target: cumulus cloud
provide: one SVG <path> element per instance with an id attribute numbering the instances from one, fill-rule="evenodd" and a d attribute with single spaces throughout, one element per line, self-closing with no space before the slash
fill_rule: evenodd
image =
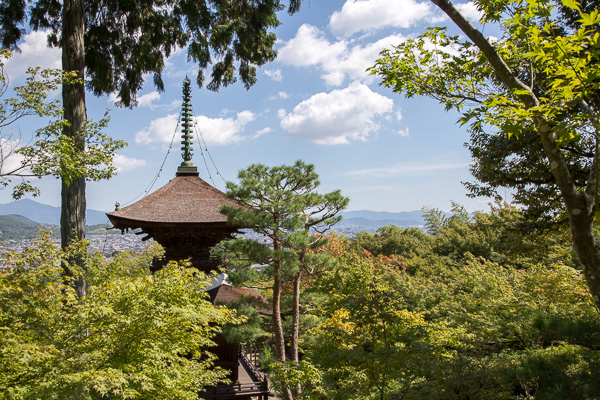
<path id="1" fill-rule="evenodd" d="M 283 80 L 283 77 L 281 69 L 267 70 L 269 69 L 265 70 L 264 69 L 265 74 L 273 80 L 279 82 Z"/>
<path id="2" fill-rule="evenodd" d="M 299 67 L 306 67 L 315 66 L 323 71 L 322 77 L 329 86 L 341 86 L 346 79 L 363 81 L 368 83 L 372 82 L 373 77 L 366 72 L 367 67 L 372 66 L 382 50 L 401 43 L 405 39 L 399 35 L 391 35 L 363 46 L 343 40 L 332 43 L 325 37 L 324 33 L 314 26 L 304 24 L 298 30 L 295 36 L 284 44 L 279 50 L 278 60 L 284 64 Z"/>
<path id="3" fill-rule="evenodd" d="M 346 172 L 345 175 L 354 177 L 377 178 L 397 176 L 407 176 L 424 175 L 434 173 L 438 171 L 446 171 L 452 169 L 460 169 L 468 167 L 469 163 L 443 162 L 437 163 L 399 163 L 388 167 L 372 168 Z"/>
<path id="4" fill-rule="evenodd" d="M 5 63 L 5 68 L 10 78 L 13 79 L 25 75 L 28 67 L 36 67 L 57 69 L 61 69 L 61 50 L 57 48 L 49 48 L 47 44 L 47 37 L 50 31 L 33 31 L 24 36 L 24 40 L 19 46 L 22 53 L 14 52 L 12 57 Z"/>
<path id="5" fill-rule="evenodd" d="M 195 126 L 199 129 L 199 133 L 203 136 L 205 143 L 209 145 L 224 145 L 241 141 L 245 138 L 241 135 L 247 124 L 255 119 L 255 114 L 249 111 L 244 111 L 237 113 L 236 117 L 220 118 L 210 118 L 202 115 L 195 117 Z M 135 142 L 142 144 L 151 144 L 155 143 L 166 144 L 170 144 L 177 124 L 178 114 L 171 114 L 151 121 L 149 127 L 136 133 Z M 180 136 L 180 128 L 176 134 Z"/>
<path id="6" fill-rule="evenodd" d="M 147 166 L 148 164 L 146 160 L 133 158 L 129 157 L 119 154 L 114 157 L 114 164 L 118 172 L 122 172 L 136 169 L 138 168 Z"/>
<path id="7" fill-rule="evenodd" d="M 160 100 L 161 96 L 160 95 L 157 91 L 154 91 L 137 97 L 138 106 L 141 107 L 152 107 L 156 101 Z"/>
<path id="8" fill-rule="evenodd" d="M 318 93 L 297 105 L 292 112 L 282 118 L 280 124 L 289 134 L 309 140 L 319 144 L 331 145 L 348 143 L 354 140 L 366 140 L 369 134 L 380 129 L 376 118 L 391 112 L 393 108 L 393 100 L 370 90 L 365 84 L 355 82 L 347 88 L 342 90 L 335 90 L 329 93 Z"/>
<path id="9" fill-rule="evenodd" d="M 424 1 L 420 2 L 413 0 L 347 0 L 344 4 L 341 10 L 333 13 L 330 18 L 330 27 L 334 34 L 347 37 L 359 32 L 366 32 L 388 27 L 408 28 L 424 20 L 430 21 L 434 18 L 434 10 L 429 3 Z"/>
<path id="10" fill-rule="evenodd" d="M 345 41 L 330 43 L 319 29 L 308 24 L 303 24 L 298 30 L 295 36 L 284 44 L 278 51 L 278 60 L 290 65 L 301 67 L 311 66 L 325 63 L 331 59 L 337 59 L 346 52 L 347 44 Z"/>
<path id="11" fill-rule="evenodd" d="M 461 14 L 473 22 L 479 22 L 481 18 L 482 15 L 474 3 L 475 2 L 470 1 L 472 2 L 456 4 L 457 9 L 461 12 Z"/>

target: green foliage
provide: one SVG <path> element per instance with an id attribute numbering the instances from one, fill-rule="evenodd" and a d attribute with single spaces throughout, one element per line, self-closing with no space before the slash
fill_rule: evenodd
<path id="1" fill-rule="evenodd" d="M 13 176 L 25 179 L 13 189 L 13 198 L 18 199 L 28 193 L 39 194 L 39 190 L 24 178 L 50 176 L 64 179 L 67 184 L 80 177 L 93 181 L 108 179 L 117 172 L 113 162 L 114 153 L 126 145 L 124 141 L 112 139 L 100 131 L 108 124 L 108 116 L 97 122 L 88 120 L 82 135 L 85 146 L 84 150 L 76 143 L 74 138 L 63 136 L 62 131 L 67 122 L 62 117 L 62 108 L 59 101 L 47 101 L 48 93 L 58 89 L 60 84 L 76 82 L 75 74 L 49 69 L 29 68 L 25 85 L 13 88 L 16 97 L 2 99 L 0 106 L 0 146 L 2 150 L 0 174 L 0 185 L 5 186 L 9 185 Z M 34 139 L 27 144 L 23 144 L 21 135 L 13 132 L 7 133 L 5 129 L 20 119 L 28 116 L 49 117 L 53 120 L 44 127 L 36 131 Z M 8 79 L 3 68 L 5 60 L 11 56 L 10 51 L 2 50 L 0 54 L 0 95 L 4 95 L 8 89 Z M 10 159 L 17 160 L 8 168 Z"/>
<path id="2" fill-rule="evenodd" d="M 325 233 L 342 217 L 337 215 L 349 202 L 337 191 L 322 195 L 315 192 L 319 182 L 313 166 L 297 160 L 293 166 L 281 166 L 269 168 L 259 164 L 252 165 L 239 173 L 240 184 L 227 183 L 227 196 L 238 201 L 242 207 L 222 206 L 221 210 L 232 224 L 249 228 L 271 240 L 272 246 L 252 240 L 241 238 L 220 243 L 225 252 L 219 252 L 228 268 L 232 282 L 264 281 L 272 279 L 274 268 L 280 268 L 281 277 L 287 280 L 292 278 L 303 268 L 310 274 L 327 264 L 328 256 L 314 252 L 326 243 Z M 253 268 L 254 264 L 263 264 L 263 268 Z"/>
<path id="3" fill-rule="evenodd" d="M 285 7 L 277 0 L 255 2 L 219 1 L 213 0 L 202 2 L 171 0 L 144 2 L 126 2 L 115 0 L 85 2 L 85 30 L 84 34 L 87 87 L 96 95 L 118 92 L 122 104 L 126 106 L 136 105 L 136 92 L 142 88 L 145 75 L 151 74 L 155 85 L 160 91 L 164 90 L 162 74 L 166 59 L 178 48 L 186 48 L 188 59 L 198 64 L 199 69 L 196 81 L 201 87 L 205 80 L 205 69 L 211 66 L 211 80 L 206 87 L 210 90 L 217 90 L 222 86 L 228 86 L 236 81 L 236 71 L 247 89 L 256 82 L 256 67 L 273 60 L 276 55 L 274 48 L 276 37 L 270 30 L 280 24 L 276 13 Z M 62 17 L 62 5 L 56 2 L 39 0 L 32 2 L 5 2 L 0 9 L 0 41 L 3 48 L 15 48 L 25 31 L 22 27 L 28 25 L 33 29 L 51 29 L 50 43 L 54 46 L 59 46 Z M 288 6 L 289 13 L 297 12 L 300 7 L 300 0 L 291 0 Z"/>
<path id="4" fill-rule="evenodd" d="M 297 394 L 294 398 L 298 400 L 307 399 L 313 399 L 322 394 L 321 386 L 322 372 L 315 366 L 305 359 L 297 363 L 293 361 L 283 362 L 273 362 L 268 365 L 270 373 L 269 377 L 275 391 L 279 393 L 283 392 L 287 387 L 301 387 L 305 389 L 302 392 Z"/>
<path id="5" fill-rule="evenodd" d="M 4 241 L 9 240 L 30 239 L 39 235 L 41 229 L 50 231 L 53 227 L 55 228 L 53 234 L 57 234 L 57 227 L 55 226 L 44 224 L 39 224 L 33 221 L 19 215 L 0 215 L 0 239 Z"/>
<path id="6" fill-rule="evenodd" d="M 0 399 L 117 399 L 140 398 L 173 399 L 196 399 L 198 391 L 205 386 L 214 384 L 226 375 L 223 371 L 211 368 L 213 358 L 203 350 L 212 344 L 210 338 L 219 330 L 217 325 L 233 321 L 233 315 L 224 308 L 216 308 L 210 304 L 203 289 L 208 283 L 206 278 L 182 266 L 171 264 L 155 274 L 150 273 L 142 257 L 123 255 L 109 263 L 99 255 L 88 255 L 85 243 L 79 243 L 63 251 L 56 249 L 45 235 L 22 253 L 8 252 L 3 257 L 4 268 L 0 276 Z M 77 296 L 69 281 L 79 278 L 82 273 L 89 285 L 87 295 L 82 298 Z M 74 265 L 66 266 L 75 273 L 73 277 L 64 276 L 64 264 L 74 259 L 84 260 L 85 272 Z"/>
<path id="7" fill-rule="evenodd" d="M 271 316 L 276 360 L 282 362 L 274 372 L 273 380 L 286 383 L 284 378 L 278 377 L 278 373 L 286 374 L 299 368 L 299 332 L 314 321 L 310 316 L 302 318 L 307 309 L 311 308 L 316 297 L 311 295 L 310 279 L 331 267 L 333 257 L 319 250 L 328 243 L 325 233 L 342 217 L 337 215 L 350 201 L 337 191 L 323 194 L 316 193 L 319 182 L 313 166 L 297 160 L 291 167 L 283 165 L 270 168 L 260 164 L 254 164 L 239 173 L 239 184 L 228 182 L 226 196 L 236 200 L 240 207 L 222 206 L 221 211 L 234 226 L 247 227 L 267 238 L 271 243 L 258 242 L 241 237 L 220 243 L 212 252 L 220 256 L 232 282 L 237 285 L 259 286 L 265 289 L 271 303 Z M 300 398 L 305 395 L 300 383 L 289 382 L 281 387 L 281 396 L 285 399 Z M 289 342 L 290 357 L 286 356 L 286 346 Z M 295 365 L 284 363 L 289 357 Z"/>
<path id="8" fill-rule="evenodd" d="M 569 238 L 562 232 L 540 232 L 529 225 L 526 213 L 507 203 L 499 203 L 495 205 L 490 204 L 490 213 L 476 212 L 470 217 L 460 205 L 453 204 L 451 216 L 440 219 L 441 211 L 435 209 L 427 210 L 424 215 L 430 229 L 435 233 L 431 247 L 434 253 L 441 256 L 447 256 L 456 261 L 461 260 L 467 254 L 485 258 L 491 261 L 520 268 L 542 263 L 546 265 L 561 262 L 569 265 L 573 265 L 571 254 L 572 247 L 569 242 Z"/>
<path id="9" fill-rule="evenodd" d="M 316 287 L 328 296 L 316 311 L 321 320 L 303 340 L 304 355 L 320 372 L 319 379 L 313 382 L 312 398 L 354 399 L 531 399 L 599 398 L 600 387 L 593 373 L 600 363 L 600 324 L 581 272 L 559 262 L 569 259 L 567 246 L 555 237 L 514 229 L 512 225 L 522 219 L 522 212 L 504 203 L 493 208 L 490 213 L 477 213 L 470 218 L 455 218 L 453 223 L 440 224 L 438 235 L 424 242 L 427 253 L 398 259 L 396 255 L 372 254 L 357 244 L 364 243 L 375 247 L 402 236 L 399 228 L 393 236 L 386 236 L 392 229 L 355 242 L 332 239 L 326 249 L 339 260 L 335 270 L 322 277 Z M 467 250 L 475 243 L 475 237 L 484 242 L 478 249 L 501 264 L 474 255 Z M 451 215 L 443 221 L 453 221 Z"/>
<path id="10" fill-rule="evenodd" d="M 424 318 L 424 313 L 406 310 L 402 293 L 395 290 L 394 281 L 398 279 L 399 273 L 393 259 L 383 256 L 360 255 L 350 252 L 341 256 L 339 267 L 320 282 L 322 291 L 330 294 L 329 298 L 320 308 L 319 312 L 323 314 L 324 320 L 311 333 L 316 336 L 308 350 L 308 356 L 322 371 L 320 399 L 389 399 L 403 396 L 414 382 L 420 381 L 430 374 L 430 370 L 440 359 L 448 356 L 453 342 L 453 332 L 442 325 L 428 322 Z"/>
<path id="11" fill-rule="evenodd" d="M 401 229 L 393 225 L 379 228 L 375 233 L 359 232 L 356 239 L 352 243 L 353 246 L 357 246 L 368 251 L 374 255 L 383 255 L 387 256 L 396 255 L 406 258 L 412 258 L 426 255 L 431 251 L 430 247 L 433 240 L 430 236 L 417 227 L 413 227 Z"/>
<path id="12" fill-rule="evenodd" d="M 549 148 L 544 149 L 540 136 L 542 120 L 552 133 L 554 146 L 558 147 L 575 186 L 585 189 L 592 169 L 598 125 L 598 96 L 600 69 L 600 47 L 597 22 L 597 1 L 585 1 L 582 8 L 576 1 L 475 1 L 483 16 L 482 21 L 498 23 L 502 33 L 500 38 L 490 43 L 492 50 L 483 52 L 483 44 L 448 35 L 446 28 L 430 28 L 427 32 L 392 49 L 384 51 L 371 72 L 382 77 L 382 84 L 407 97 L 426 96 L 436 99 L 448 110 L 453 109 L 461 114 L 459 122 L 470 129 L 471 140 L 468 146 L 476 162 L 470 170 L 479 182 L 465 184 L 473 196 L 482 195 L 502 199 L 504 188 L 510 188 L 513 201 L 528 206 L 530 219 L 546 226 L 564 212 L 564 205 L 558 185 L 546 158 Z M 491 51 L 495 51 L 500 59 L 492 59 Z M 500 77 L 500 70 L 513 75 Z"/>

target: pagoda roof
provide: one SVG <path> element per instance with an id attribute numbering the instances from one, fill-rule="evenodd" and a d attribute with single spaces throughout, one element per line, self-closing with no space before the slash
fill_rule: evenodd
<path id="1" fill-rule="evenodd" d="M 133 204 L 106 214 L 115 227 L 119 229 L 137 228 L 152 225 L 193 224 L 211 224 L 226 225 L 227 217 L 220 213 L 220 206 L 224 204 L 238 206 L 235 201 L 226 197 L 224 193 L 213 187 L 196 175 L 189 175 L 177 176 L 167 184 L 156 191 Z"/>

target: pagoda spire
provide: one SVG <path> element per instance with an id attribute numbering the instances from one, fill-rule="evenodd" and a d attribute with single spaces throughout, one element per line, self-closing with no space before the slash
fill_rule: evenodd
<path id="1" fill-rule="evenodd" d="M 183 129 L 182 134 L 181 148 L 183 161 L 177 170 L 177 176 L 184 175 L 198 175 L 197 168 L 191 160 L 193 155 L 192 150 L 193 137 L 192 133 L 193 119 L 191 100 L 191 90 L 189 78 L 186 76 L 183 83 L 183 92 L 182 117 L 182 125 Z"/>

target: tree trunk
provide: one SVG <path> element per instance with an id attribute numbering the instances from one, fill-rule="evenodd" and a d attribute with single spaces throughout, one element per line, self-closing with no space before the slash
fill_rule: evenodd
<path id="1" fill-rule="evenodd" d="M 594 214 L 598 187 L 597 183 L 598 153 L 597 145 L 585 192 L 579 191 L 573 182 L 567 163 L 558 148 L 556 140 L 548 123 L 538 125 L 545 153 L 548 159 L 551 171 L 560 190 L 569 219 L 573 243 L 576 252 L 583 267 L 585 279 L 597 310 L 600 312 L 600 252 L 594 236 Z"/>
<path id="2" fill-rule="evenodd" d="M 78 148 L 83 152 L 85 146 L 84 130 L 86 119 L 84 78 L 85 63 L 84 52 L 84 37 L 85 21 L 83 0 L 63 0 L 62 30 L 62 66 L 64 71 L 77 71 L 77 77 L 81 81 L 62 85 L 62 93 L 64 113 L 64 119 L 70 124 L 63 129 L 63 135 L 74 138 Z M 85 189 L 85 177 L 61 177 L 62 182 L 61 201 L 61 247 L 65 248 L 74 240 L 83 239 L 85 235 L 85 212 L 86 208 Z M 78 296 L 85 296 L 87 289 L 86 282 L 81 279 L 76 282 Z"/>
<path id="3" fill-rule="evenodd" d="M 280 305 L 281 297 L 281 265 L 276 261 L 274 267 L 273 298 L 272 311 L 273 329 L 275 337 L 275 355 L 277 360 L 281 362 L 286 362 L 285 345 L 285 337 L 281 315 L 281 309 Z M 288 387 L 282 387 L 282 393 L 284 400 L 292 400 L 293 398 L 291 391 Z M 279 247 L 275 241 L 274 244 L 274 248 L 278 249 Z"/>
<path id="4" fill-rule="evenodd" d="M 302 270 L 300 270 L 294 279 L 293 299 L 292 310 L 292 321 L 291 344 L 291 356 L 293 361 L 298 362 L 299 360 L 298 350 L 299 344 L 299 328 L 300 306 L 300 289 Z"/>
<path id="5" fill-rule="evenodd" d="M 596 308 L 600 313 L 600 250 L 597 245 L 594 237 L 593 216 L 598 190 L 598 151 L 597 144 L 592 169 L 584 192 L 579 191 L 575 185 L 569 170 L 568 165 L 558 148 L 556 139 L 554 135 L 552 122 L 539 117 L 535 124 L 542 141 L 545 154 L 548 160 L 550 169 L 560 190 L 569 218 L 574 247 L 581 263 L 584 267 L 585 278 Z M 508 88 L 524 90 L 519 96 L 525 108 L 535 107 L 539 102 L 532 90 L 518 79 L 484 35 L 471 24 L 456 8 L 450 0 L 430 0 L 437 6 L 444 11 L 483 53 L 498 77 Z"/>
<path id="6" fill-rule="evenodd" d="M 291 356 L 293 361 L 297 364 L 299 361 L 299 328 L 300 306 L 300 290 L 302 274 L 302 266 L 294 279 L 292 314 L 291 350 Z M 293 388 L 293 395 L 298 398 L 302 390 L 301 384 L 299 384 Z M 303 264 L 305 260 L 301 259 L 301 264 Z"/>
<path id="7" fill-rule="evenodd" d="M 285 339 L 281 315 L 280 303 L 281 299 L 281 276 L 280 267 L 276 265 L 275 268 L 273 290 L 273 298 L 272 311 L 273 327 L 275 338 L 275 355 L 278 361 L 286 361 L 285 350 Z"/>

